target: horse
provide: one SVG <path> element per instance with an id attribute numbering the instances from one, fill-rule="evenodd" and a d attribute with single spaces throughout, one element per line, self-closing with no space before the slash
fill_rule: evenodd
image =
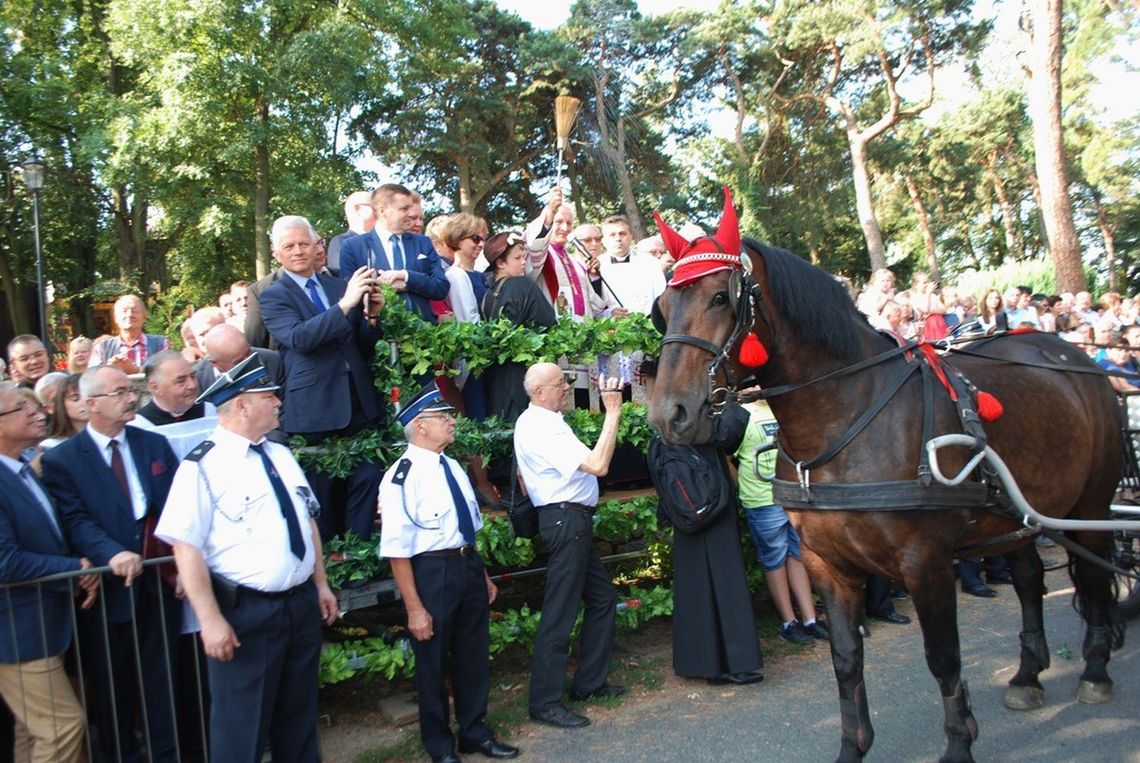
<path id="1" fill-rule="evenodd" d="M 1005 493 L 999 485 L 974 483 L 964 499 L 931 482 L 922 447 L 933 436 L 962 432 L 966 421 L 1005 462 L 1029 504 L 1047 517 L 1107 519 L 1121 464 L 1120 413 L 1115 393 L 1084 352 L 1056 337 L 1032 331 L 995 337 L 940 354 L 914 343 L 902 346 L 872 327 L 834 277 L 789 252 L 745 238 L 738 266 L 714 269 L 664 293 L 654 312 L 663 336 L 648 417 L 667 443 L 700 443 L 708 438 L 714 417 L 741 379 L 749 377 L 762 389 L 779 424 L 775 486 L 801 539 L 805 563 L 830 620 L 832 661 L 840 693 L 841 746 L 837 761 L 861 760 L 871 748 L 874 736 L 863 678 L 863 586 L 871 573 L 902 581 L 909 591 L 921 625 L 928 668 L 937 681 L 944 707 L 947 744 L 941 761 L 972 761 L 971 745 L 979 733 L 961 668 L 953 562 L 956 555 L 977 555 L 975 549 L 1011 557 L 1014 586 L 1022 609 L 1020 665 L 1004 694 L 1007 707 L 1023 710 L 1042 706 L 1045 694 L 1037 676 L 1050 665 L 1043 629 L 1044 568 L 1030 532 L 1008 513 L 994 509 Z M 1075 585 L 1074 606 L 1087 624 L 1078 699 L 1091 704 L 1111 698 L 1110 652 L 1124 643 L 1112 573 L 1070 550 L 1069 573 Z M 1069 531 L 1065 535 L 1098 558 L 1108 558 L 1112 540 L 1107 532 Z M 937 465 L 946 473 L 969 466 L 972 449 L 955 445 L 938 452 Z M 979 390 L 998 403 L 1002 415 L 988 422 L 977 418 Z M 742 364 L 739 346 L 758 341 L 767 358 Z M 706 254 L 700 257 L 731 263 L 731 255 Z"/>

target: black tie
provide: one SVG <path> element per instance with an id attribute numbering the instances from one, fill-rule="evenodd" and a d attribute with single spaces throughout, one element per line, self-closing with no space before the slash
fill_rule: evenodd
<path id="1" fill-rule="evenodd" d="M 264 448 L 264 444 L 256 444 L 249 446 L 260 455 L 263 465 L 277 498 L 281 512 L 287 525 L 291 551 L 299 560 L 303 560 L 305 555 L 305 546 L 300 526 L 292 500 L 284 483 Z"/>
<path id="2" fill-rule="evenodd" d="M 475 544 L 475 531 L 467 502 L 452 472 L 443 455 L 440 455 L 440 462 L 457 511 L 458 526 L 465 544 Z"/>

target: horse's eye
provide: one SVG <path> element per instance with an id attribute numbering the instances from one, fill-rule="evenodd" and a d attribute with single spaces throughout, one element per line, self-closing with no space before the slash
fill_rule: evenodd
<path id="1" fill-rule="evenodd" d="M 713 305 L 724 305 L 729 303 L 729 296 L 726 291 L 722 291 L 716 293 L 713 298 Z"/>

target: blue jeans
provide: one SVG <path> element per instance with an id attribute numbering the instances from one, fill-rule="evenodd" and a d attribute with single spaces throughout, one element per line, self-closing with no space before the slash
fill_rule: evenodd
<path id="1" fill-rule="evenodd" d="M 760 561 L 765 571 L 777 570 L 784 565 L 789 554 L 798 560 L 802 558 L 799 536 L 781 506 L 773 504 L 765 506 L 745 509 L 748 527 Z"/>

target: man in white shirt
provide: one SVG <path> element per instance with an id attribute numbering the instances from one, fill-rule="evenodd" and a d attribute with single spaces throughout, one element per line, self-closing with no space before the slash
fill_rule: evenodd
<path id="1" fill-rule="evenodd" d="M 598 498 L 598 477 L 607 474 L 614 451 L 621 412 L 621 387 L 619 379 L 603 379 L 600 394 L 606 412 L 601 433 L 593 450 L 579 441 L 561 415 L 571 389 L 562 369 L 548 362 L 529 367 L 523 383 L 531 404 L 517 419 L 514 435 L 514 449 L 520 476 L 538 513 L 540 533 L 550 554 L 540 624 L 536 635 L 529 696 L 530 717 L 537 721 L 563 728 L 584 727 L 590 720 L 566 708 L 562 701 L 570 634 L 580 603 L 585 603 L 578 667 L 570 690 L 572 700 L 620 695 L 625 689 L 606 682 L 614 635 L 616 592 L 594 546 L 592 522 Z"/>
<path id="2" fill-rule="evenodd" d="M 628 219 L 619 215 L 605 219 L 602 224 L 603 239 L 606 250 L 601 259 L 601 273 L 606 285 L 617 301 L 630 312 L 649 315 L 654 300 L 664 292 L 666 284 L 662 270 L 655 261 L 631 254 L 632 238 Z"/>

